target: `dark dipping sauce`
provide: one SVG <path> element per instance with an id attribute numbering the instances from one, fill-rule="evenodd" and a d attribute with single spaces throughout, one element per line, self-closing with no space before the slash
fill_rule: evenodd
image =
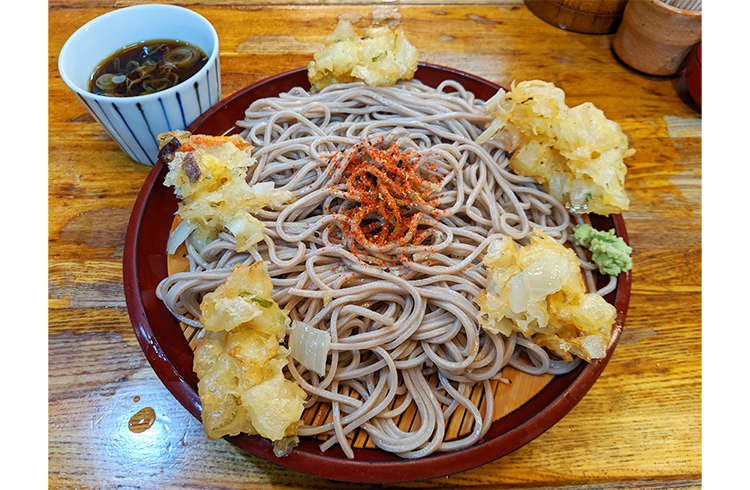
<path id="1" fill-rule="evenodd" d="M 116 52 L 102 62 L 91 77 L 89 91 L 99 95 L 119 97 L 139 96 L 158 92 L 176 85 L 196 74 L 208 62 L 208 56 L 198 47 L 188 43 L 171 40 L 151 40 L 129 45 Z"/>

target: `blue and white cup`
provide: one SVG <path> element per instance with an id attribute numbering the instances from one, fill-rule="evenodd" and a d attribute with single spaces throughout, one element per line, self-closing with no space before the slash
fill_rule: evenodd
<path id="1" fill-rule="evenodd" d="M 132 159 L 147 165 L 153 165 L 157 159 L 159 133 L 183 129 L 221 99 L 219 56 L 219 40 L 214 27 L 205 18 L 191 10 L 173 5 L 150 4 L 127 7 L 109 12 L 90 21 L 74 33 L 66 42 L 59 55 L 58 66 L 62 78 L 91 114 L 117 143 Z M 90 81 L 94 72 L 103 61 L 122 48 L 139 42 L 165 39 L 189 43 L 200 48 L 209 58 L 207 63 L 193 76 L 172 87 L 155 93 L 128 97 L 116 97 L 97 95 L 90 92 Z"/>

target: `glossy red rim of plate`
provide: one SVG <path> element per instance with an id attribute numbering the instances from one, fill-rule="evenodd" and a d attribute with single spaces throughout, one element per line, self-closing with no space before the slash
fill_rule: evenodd
<path id="1" fill-rule="evenodd" d="M 535 396 L 520 408 L 494 423 L 482 441 L 467 449 L 446 453 L 439 453 L 417 460 L 405 460 L 380 450 L 355 448 L 355 460 L 349 460 L 337 446 L 323 453 L 319 448 L 320 441 L 303 437 L 289 456 L 277 459 L 268 440 L 244 434 L 225 439 L 254 455 L 287 468 L 328 479 L 352 482 L 393 483 L 435 478 L 474 468 L 512 452 L 540 435 L 555 424 L 580 401 L 603 371 L 619 339 L 629 303 L 631 272 L 620 274 L 617 290 L 605 297 L 616 307 L 617 316 L 606 358 L 582 365 L 572 372 L 555 378 Z M 151 366 L 167 388 L 186 409 L 199 419 L 201 409 L 196 376 L 192 369 L 193 354 L 178 323 L 155 294 L 156 286 L 167 274 L 166 244 L 177 203 L 173 190 L 161 184 L 168 169 L 160 163 L 156 163 L 148 176 L 136 201 L 128 226 L 123 260 L 124 286 L 128 310 L 136 336 Z M 235 121 L 243 119 L 245 109 L 255 100 L 299 87 L 309 89 L 306 68 L 299 68 L 261 81 L 237 92 L 212 108 L 188 127 L 191 132 L 216 135 L 236 133 Z M 488 100 L 500 87 L 496 84 L 456 70 L 429 64 L 420 64 L 416 78 L 433 88 L 446 79 L 455 79 L 481 99 Z M 628 241 L 624 221 L 621 215 L 602 217 L 592 215 L 593 225 L 600 229 L 615 228 L 619 236 Z"/>

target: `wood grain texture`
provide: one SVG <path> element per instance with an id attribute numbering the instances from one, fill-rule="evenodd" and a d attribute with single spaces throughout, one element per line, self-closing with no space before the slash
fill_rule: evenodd
<path id="1" fill-rule="evenodd" d="M 502 84 L 537 78 L 553 82 L 567 92 L 569 106 L 590 100 L 621 125 L 637 152 L 627 162 L 631 209 L 624 213 L 634 259 L 632 296 L 622 339 L 604 373 L 583 400 L 555 426 L 524 447 L 492 463 L 445 478 L 402 484 L 399 488 L 524 488 L 645 489 L 701 487 L 701 116 L 688 98 L 682 76 L 667 78 L 642 76 L 618 61 L 611 51 L 611 35 L 595 36 L 562 31 L 538 19 L 520 1 L 484 3 L 411 1 L 388 4 L 399 11 L 406 34 L 419 50 L 421 60 L 463 70 Z M 353 488 L 291 471 L 247 454 L 224 441 L 208 441 L 200 424 L 173 397 L 154 374 L 137 343 L 125 307 L 121 272 L 125 230 L 131 208 L 150 168 L 131 161 L 102 130 L 62 82 L 57 71 L 57 56 L 65 40 L 85 22 L 113 8 L 144 2 L 54 0 L 49 3 L 49 479 L 50 489 L 293 488 Z M 308 64 L 314 46 L 328 34 L 342 12 L 362 16 L 358 25 L 367 25 L 377 4 L 362 2 L 190 2 L 180 2 L 207 17 L 219 31 L 224 97 L 269 75 Z M 129 430 L 129 419 L 148 406 L 154 410 L 153 425 L 139 433 Z"/>

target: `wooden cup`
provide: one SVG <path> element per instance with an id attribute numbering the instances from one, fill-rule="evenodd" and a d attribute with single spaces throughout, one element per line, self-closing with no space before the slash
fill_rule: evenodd
<path id="1" fill-rule="evenodd" d="M 702 11 L 683 10 L 668 5 L 660 0 L 629 0 L 623 12 L 623 18 L 613 41 L 613 46 L 616 54 L 625 63 L 636 70 L 653 75 L 673 75 L 680 69 L 686 57 L 701 39 Z"/>
<path id="2" fill-rule="evenodd" d="M 548 23 L 559 28 L 573 32 L 591 34 L 606 34 L 615 32 L 621 20 L 627 0 L 525 0 L 526 7 L 538 17 Z"/>

